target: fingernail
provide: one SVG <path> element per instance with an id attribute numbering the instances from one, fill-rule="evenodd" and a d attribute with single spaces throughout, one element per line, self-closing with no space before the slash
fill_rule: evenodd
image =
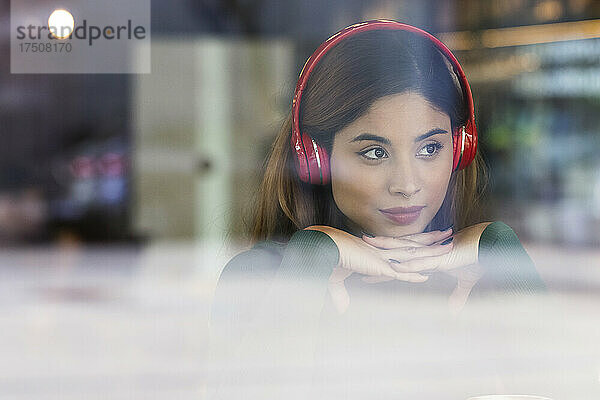
<path id="1" fill-rule="evenodd" d="M 453 241 L 453 237 L 451 237 L 447 239 L 441 243 L 439 244 L 443 245 L 446 245 L 452 242 Z"/>

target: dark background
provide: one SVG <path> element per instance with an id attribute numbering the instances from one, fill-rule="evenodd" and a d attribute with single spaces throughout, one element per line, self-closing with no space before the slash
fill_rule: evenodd
<path id="1" fill-rule="evenodd" d="M 132 201 L 132 159 L 136 150 L 132 122 L 132 81 L 135 75 L 119 74 L 27 75 L 10 74 L 9 31 L 10 1 L 3 0 L 0 12 L 4 27 L 0 47 L 0 119 L 2 140 L 0 148 L 0 239 L 7 244 L 42 243 L 65 239 L 86 242 L 135 242 L 152 237 L 151 233 L 137 231 L 132 221 L 135 210 Z M 598 244 L 600 211 L 599 151 L 600 89 L 585 90 L 586 84 L 572 86 L 569 82 L 584 79 L 586 72 L 598 67 L 598 38 L 488 49 L 480 43 L 456 52 L 470 79 L 475 97 L 481 148 L 491 169 L 488 206 L 489 219 L 501 219 L 514 226 L 522 238 L 590 247 Z M 177 1 L 152 1 L 151 16 L 152 40 L 166 37 L 184 40 L 208 35 L 237 40 L 288 39 L 294 43 L 295 75 L 315 48 L 332 33 L 352 23 L 376 17 L 390 18 L 416 25 L 433 33 L 465 32 L 478 39 L 488 29 L 592 20 L 600 16 L 600 2 L 582 0 L 432 1 L 359 1 L 355 0 L 315 1 L 238 0 L 222 1 L 181 0 Z M 107 166 L 104 173 L 89 173 L 89 163 Z M 553 73 L 564 73 L 565 82 L 552 79 Z M 531 74 L 541 74 L 537 86 L 531 84 Z M 581 49 L 570 56 L 568 49 Z M 293 74 L 288 81 L 296 82 Z"/>

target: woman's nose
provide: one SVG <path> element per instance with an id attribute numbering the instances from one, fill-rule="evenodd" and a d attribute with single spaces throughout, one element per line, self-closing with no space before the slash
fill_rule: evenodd
<path id="1" fill-rule="evenodd" d="M 393 195 L 400 194 L 408 198 L 419 192 L 421 189 L 417 172 L 412 163 L 407 160 L 400 160 L 394 163 L 393 169 L 390 173 L 390 179 L 388 187 L 389 192 Z"/>

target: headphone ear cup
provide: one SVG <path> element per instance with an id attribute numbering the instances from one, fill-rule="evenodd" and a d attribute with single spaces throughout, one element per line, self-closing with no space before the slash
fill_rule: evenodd
<path id="1" fill-rule="evenodd" d="M 457 127 L 453 133 L 453 171 L 461 170 L 465 168 L 474 160 L 477 149 L 477 131 L 474 122 L 468 121 L 466 125 Z M 464 128 L 464 134 L 462 133 Z"/>
<path id="2" fill-rule="evenodd" d="M 302 138 L 302 133 L 300 136 L 300 147 L 297 143 L 295 146 L 293 141 L 292 144 L 294 150 L 293 154 L 294 162 L 299 179 L 303 182 L 308 183 L 310 180 L 310 176 L 308 164 L 308 160 L 304 144 L 304 140 Z"/>
<path id="3" fill-rule="evenodd" d="M 468 151 L 468 157 L 466 161 L 465 167 L 471 163 L 474 159 L 476 155 L 478 143 L 478 138 L 476 126 L 473 120 L 470 120 L 466 126 L 466 134 L 465 153 L 468 146 L 469 153 Z"/>
<path id="4" fill-rule="evenodd" d="M 453 144 L 453 164 L 452 171 L 456 171 L 459 170 L 459 164 L 461 161 L 461 152 L 463 136 L 462 133 L 462 125 L 453 130 L 453 134 L 452 138 Z"/>
<path id="5" fill-rule="evenodd" d="M 320 185 L 323 181 L 322 176 L 321 159 L 323 158 L 322 154 L 322 150 L 320 146 L 307 134 L 303 132 L 301 138 L 305 151 L 307 162 L 309 177 L 305 182 Z"/>
<path id="6" fill-rule="evenodd" d="M 465 126 L 465 134 L 460 136 L 464 136 L 464 148 L 462 158 L 458 167 L 461 170 L 467 167 L 474 159 L 476 154 L 477 146 L 477 132 L 474 123 L 469 120 Z"/>
<path id="7" fill-rule="evenodd" d="M 330 162 L 329 155 L 325 149 L 325 148 L 317 144 L 318 150 L 321 157 L 321 172 L 322 180 L 321 184 L 324 185 L 328 184 L 330 181 Z"/>

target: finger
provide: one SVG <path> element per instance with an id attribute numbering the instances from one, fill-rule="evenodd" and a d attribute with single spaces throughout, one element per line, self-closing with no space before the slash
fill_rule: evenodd
<path id="1" fill-rule="evenodd" d="M 385 282 L 393 280 L 395 280 L 394 278 L 386 277 L 382 277 L 369 276 L 361 278 L 362 281 L 366 283 L 378 283 Z M 423 282 L 425 281 L 429 278 L 425 276 L 416 276 L 420 274 L 414 274 L 415 276 L 413 280 L 415 282 Z"/>
<path id="2" fill-rule="evenodd" d="M 453 234 L 453 229 L 449 229 L 445 231 L 441 231 L 437 230 L 429 232 L 423 233 L 419 233 L 400 237 L 403 239 L 414 241 L 426 245 L 430 245 L 435 243 L 443 239 L 448 237 Z"/>
<path id="3" fill-rule="evenodd" d="M 328 290 L 331 297 L 332 302 L 336 310 L 339 314 L 343 314 L 348 307 L 350 303 L 350 299 L 348 293 L 346 289 L 343 281 L 339 282 L 331 283 L 328 284 Z"/>
<path id="4" fill-rule="evenodd" d="M 430 245 L 433 246 L 439 244 L 443 244 L 448 242 L 449 241 L 453 241 L 454 237 L 454 235 L 449 235 L 451 236 L 445 237 L 437 241 Z"/>
<path id="5" fill-rule="evenodd" d="M 342 282 L 349 276 L 353 273 L 353 271 L 342 267 L 335 267 L 331 274 L 329 278 L 329 283 L 337 283 Z"/>
<path id="6" fill-rule="evenodd" d="M 445 245 L 437 244 L 439 245 L 416 247 L 407 247 L 385 250 L 383 251 L 385 258 L 401 263 L 412 259 L 436 256 L 448 253 L 453 249 L 453 241 Z"/>
<path id="7" fill-rule="evenodd" d="M 413 283 L 421 283 L 426 281 L 430 278 L 428 276 L 417 274 L 403 273 L 405 274 L 397 274 L 395 278 L 387 277 L 371 276 L 363 277 L 361 280 L 366 283 L 377 283 L 389 281 L 394 280 L 400 280 Z"/>
<path id="8" fill-rule="evenodd" d="M 398 275 L 396 279 L 408 282 L 415 283 L 421 283 L 427 281 L 429 278 L 429 276 L 422 275 L 417 273 L 398 273 Z"/>
<path id="9" fill-rule="evenodd" d="M 367 270 L 366 275 L 377 277 L 384 277 L 410 282 L 422 282 L 426 281 L 429 277 L 414 272 L 396 271 L 390 264 L 392 263 L 381 260 L 380 262 L 374 262 Z"/>
<path id="10" fill-rule="evenodd" d="M 416 247 L 432 245 L 442 242 L 452 235 L 452 229 L 445 231 L 434 231 L 397 237 L 378 236 L 370 237 L 363 234 L 363 240 L 368 243 L 376 247 L 384 249 L 388 249 L 400 247 Z"/>
<path id="11" fill-rule="evenodd" d="M 448 305 L 452 314 L 457 315 L 464 307 L 469 296 L 473 286 L 463 286 L 458 283 L 450 296 L 448 300 Z"/>
<path id="12" fill-rule="evenodd" d="M 447 253 L 442 255 L 421 258 L 417 258 L 403 262 L 398 263 L 394 261 L 390 261 L 390 266 L 396 271 L 400 273 L 412 273 L 424 271 L 432 272 L 438 270 L 445 261 L 447 257 Z"/>
<path id="13" fill-rule="evenodd" d="M 426 245 L 416 241 L 406 239 L 403 237 L 390 237 L 382 236 L 370 237 L 363 234 L 363 240 L 367 243 L 375 247 L 382 249 L 391 249 L 401 247 L 422 247 Z"/>
<path id="14" fill-rule="evenodd" d="M 377 283 L 394 280 L 394 278 L 388 277 L 379 277 L 372 276 L 368 276 L 361 278 L 361 280 L 366 283 Z"/>

